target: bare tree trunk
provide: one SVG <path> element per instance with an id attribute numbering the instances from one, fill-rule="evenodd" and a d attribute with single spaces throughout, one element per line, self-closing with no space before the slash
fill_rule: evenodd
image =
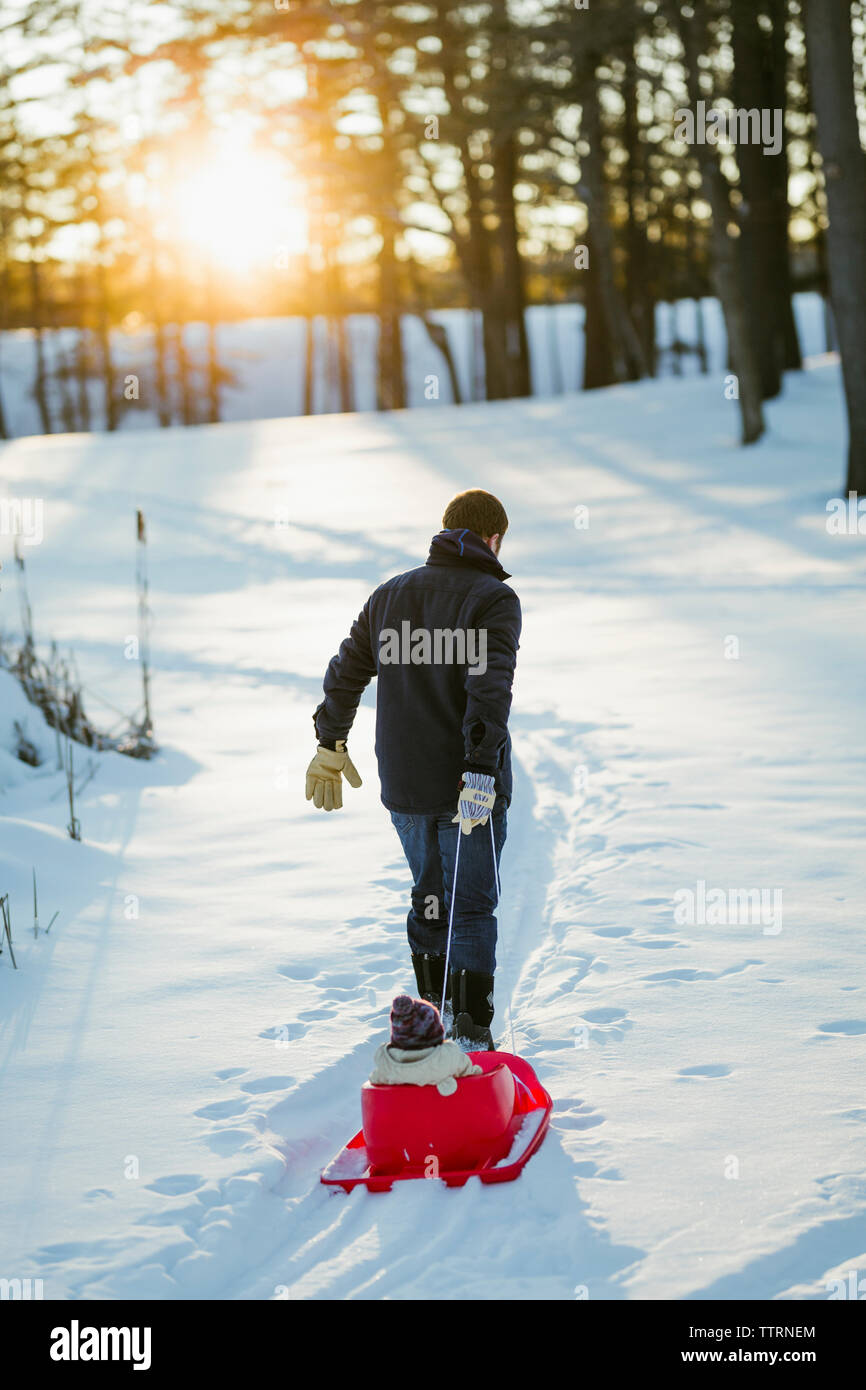
<path id="1" fill-rule="evenodd" d="M 702 302 L 700 297 L 696 297 L 695 304 L 697 339 L 696 343 L 701 373 L 705 375 L 709 372 L 708 352 L 706 342 L 705 322 Z"/>
<path id="2" fill-rule="evenodd" d="M 214 281 L 213 265 L 208 264 L 205 281 L 206 293 L 206 324 L 207 328 L 206 365 L 207 423 L 219 423 L 221 416 L 221 370 L 219 361 L 218 330 L 216 315 L 216 287 Z"/>
<path id="3" fill-rule="evenodd" d="M 168 389 L 167 358 L 167 343 L 166 326 L 159 309 L 156 309 L 153 330 L 153 344 L 155 369 L 154 376 L 157 404 L 157 410 L 160 427 L 166 428 L 171 425 L 171 410 Z"/>
<path id="4" fill-rule="evenodd" d="M 96 273 L 97 285 L 97 338 L 99 343 L 103 389 L 105 428 L 109 431 L 115 430 L 118 423 L 117 402 L 114 384 L 114 369 L 111 346 L 107 279 L 105 267 L 98 252 Z M 100 229 L 100 244 L 102 238 Z"/>
<path id="5" fill-rule="evenodd" d="M 602 291 L 601 278 L 595 271 L 602 258 L 597 253 L 595 239 L 588 230 L 586 237 L 589 256 L 589 268 L 584 280 L 584 356 L 582 388 L 588 390 L 608 386 L 624 379 L 622 362 L 617 363 L 614 359 L 614 343 L 610 318 Z"/>
<path id="6" fill-rule="evenodd" d="M 182 320 L 183 312 L 181 305 L 178 309 L 177 321 L 173 327 L 174 353 L 182 423 L 186 426 L 196 423 L 196 416 L 192 394 L 191 384 L 190 363 L 185 340 L 185 326 Z"/>
<path id="7" fill-rule="evenodd" d="M 314 317 L 311 312 L 304 318 L 304 378 L 303 401 L 303 414 L 308 416 L 313 414 L 314 364 L 315 347 L 314 336 Z"/>
<path id="8" fill-rule="evenodd" d="M 601 320 L 597 324 L 598 340 L 606 345 L 605 353 L 593 367 L 588 342 L 585 365 L 596 386 L 637 379 L 648 374 L 643 350 L 616 283 L 613 258 L 613 246 L 604 176 L 601 119 L 598 83 L 594 63 L 582 90 L 581 135 L 589 148 L 582 160 L 582 192 L 588 207 L 590 256 L 589 272 L 597 298 L 589 301 Z M 605 355 L 610 365 L 610 379 L 604 380 Z M 587 385 L 586 369 L 583 384 Z"/>
<path id="9" fill-rule="evenodd" d="M 75 432 L 77 425 L 76 411 L 73 397 L 70 387 L 75 371 L 74 351 L 70 357 L 63 347 L 61 339 L 62 330 L 57 326 L 56 316 L 52 314 L 52 333 L 55 345 L 55 366 L 54 377 L 60 404 L 60 413 L 64 432 L 69 433 Z"/>
<path id="10" fill-rule="evenodd" d="M 705 285 L 704 269 L 698 258 L 696 248 L 696 229 L 694 220 L 691 216 L 688 220 L 687 235 L 688 291 L 695 304 L 696 348 L 701 374 L 705 375 L 709 374 L 709 361 L 706 334 L 705 318 L 702 300 Z"/>
<path id="11" fill-rule="evenodd" d="M 220 374 L 217 325 L 213 318 L 209 316 L 207 324 L 207 400 L 208 404 L 207 419 L 208 423 L 218 423 L 221 419 L 220 380 Z"/>
<path id="12" fill-rule="evenodd" d="M 670 303 L 669 308 L 670 331 L 672 360 L 672 374 L 677 377 L 682 377 L 683 373 L 682 354 L 682 344 L 679 333 L 677 302 L 674 298 Z"/>
<path id="13" fill-rule="evenodd" d="M 508 370 L 505 337 L 505 322 L 500 298 L 495 289 L 491 261 L 490 235 L 484 224 L 480 186 L 467 144 L 462 151 L 468 202 L 468 239 L 457 244 L 462 256 L 464 274 L 474 306 L 480 314 L 483 351 L 485 397 L 488 401 L 508 398 Z"/>
<path id="14" fill-rule="evenodd" d="M 331 366 L 331 384 L 336 387 L 338 404 L 336 408 L 343 413 L 351 412 L 354 407 L 353 402 L 351 368 L 349 358 L 340 271 L 333 234 L 329 228 L 323 234 L 325 239 L 322 247 L 324 280 Z"/>
<path id="15" fill-rule="evenodd" d="M 395 231 L 391 213 L 388 209 L 379 220 L 382 243 L 379 259 L 379 334 L 377 361 L 377 408 L 381 410 L 400 409 L 406 405 L 401 313 Z"/>
<path id="16" fill-rule="evenodd" d="M 354 408 L 351 370 L 348 341 L 346 316 L 340 313 L 334 320 L 339 389 L 340 409 L 342 413 L 351 412 Z"/>
<path id="17" fill-rule="evenodd" d="M 850 0 L 805 0 L 804 17 L 813 100 L 829 210 L 827 239 L 831 297 L 841 354 L 850 433 L 847 489 L 866 496 L 866 261 L 866 159 L 860 141 L 854 89 Z"/>
<path id="18" fill-rule="evenodd" d="M 509 132 L 495 141 L 492 159 L 494 174 L 494 196 L 499 225 L 496 234 L 500 263 L 500 282 L 503 307 L 505 356 L 509 397 L 531 395 L 529 350 L 525 319 L 526 303 L 523 262 L 518 249 L 518 231 L 514 198 L 514 186 L 517 179 L 517 163 L 513 133 Z"/>
<path id="19" fill-rule="evenodd" d="M 75 370 L 77 390 L 77 408 L 79 428 L 84 431 L 89 431 L 91 427 L 88 368 L 89 364 L 88 347 L 89 340 L 86 281 L 82 270 L 76 275 L 77 321 L 78 319 L 75 353 Z"/>
<path id="20" fill-rule="evenodd" d="M 168 386 L 167 359 L 167 340 L 165 319 L 162 310 L 162 293 L 156 247 L 152 238 L 149 250 L 149 290 L 153 324 L 154 382 L 156 398 L 156 406 L 160 427 L 170 427 L 172 415 Z"/>
<path id="21" fill-rule="evenodd" d="M 464 112 L 461 90 L 458 85 L 451 52 L 446 41 L 442 53 L 442 71 L 445 94 L 453 119 L 459 123 L 455 141 L 461 160 L 467 204 L 467 234 L 457 238 L 456 245 L 462 273 L 469 293 L 471 308 L 480 312 L 483 345 L 485 397 L 489 400 L 508 398 L 509 391 L 504 319 L 500 297 L 493 282 L 491 259 L 490 235 L 484 223 L 481 188 L 476 163 L 472 154 Z M 448 6 L 440 0 L 437 5 L 438 33 L 448 34 Z"/>
<path id="22" fill-rule="evenodd" d="M 309 229 L 306 259 L 306 300 L 309 311 L 305 319 L 304 398 L 304 415 L 313 415 L 315 400 L 316 357 L 315 326 L 317 308 L 323 313 L 325 336 L 322 355 L 324 411 L 330 407 L 330 333 L 327 315 L 328 283 L 323 205 L 323 176 L 316 172 L 324 161 L 321 119 L 314 121 L 309 153 L 311 173 L 310 192 L 308 202 Z M 315 111 L 321 106 L 319 66 L 309 50 L 304 58 L 308 98 Z"/>
<path id="23" fill-rule="evenodd" d="M 784 355 L 784 339 L 777 315 L 778 305 L 776 278 L 781 269 L 777 262 L 778 244 L 775 232 L 774 186 L 773 163 L 785 163 L 785 154 L 766 155 L 759 144 L 741 140 L 737 147 L 737 159 L 744 202 L 740 216 L 741 236 L 739 256 L 743 271 L 749 331 L 757 361 L 763 399 L 775 398 L 782 388 L 781 368 Z M 772 105 L 774 93 L 764 60 L 769 56 L 754 0 L 732 0 L 732 28 L 734 59 L 733 103 L 742 110 L 759 109 Z"/>
<path id="24" fill-rule="evenodd" d="M 0 249 L 2 249 L 2 294 L 0 294 L 0 346 L 3 342 L 3 335 L 8 327 L 10 295 L 10 280 L 8 258 L 8 245 L 5 226 L 0 220 Z M 9 439 L 9 435 L 3 403 L 2 389 L 0 391 L 0 439 Z M 2 372 L 0 372 L 0 381 L 2 381 Z"/>
<path id="25" fill-rule="evenodd" d="M 398 210 L 399 191 L 402 183 L 402 169 L 396 147 L 394 118 L 399 109 L 398 85 L 376 45 L 377 27 L 376 0 L 358 0 L 355 10 L 362 17 L 359 38 L 371 71 L 377 75 L 373 84 L 384 134 L 382 149 L 376 164 L 376 177 L 372 193 L 382 243 L 379 255 L 379 329 L 376 378 L 377 408 L 381 410 L 405 408 L 406 392 L 402 329 L 402 303 L 400 273 L 396 252 L 396 237 L 400 222 Z"/>
<path id="26" fill-rule="evenodd" d="M 599 360 L 592 364 L 590 357 L 590 343 L 587 341 L 584 380 L 585 387 L 590 377 L 597 386 L 627 381 L 629 373 L 625 350 L 619 327 L 618 296 L 614 278 L 612 246 L 604 184 L 602 138 L 597 80 L 593 70 L 584 88 L 581 121 L 581 135 L 588 145 L 588 151 L 582 160 L 582 190 L 587 206 L 589 222 L 589 294 L 587 335 L 592 326 L 597 339 L 592 347 Z M 596 319 L 595 327 L 589 323 L 590 307 Z"/>
<path id="27" fill-rule="evenodd" d="M 637 69 L 633 47 L 629 47 L 625 60 L 623 140 L 628 156 L 625 178 L 628 215 L 626 234 L 626 304 L 642 346 L 648 375 L 655 374 L 655 343 L 654 304 L 650 270 L 650 249 L 646 234 L 645 221 L 638 214 L 638 201 L 646 196 L 646 164 L 640 139 L 637 104 Z"/>
<path id="28" fill-rule="evenodd" d="M 40 277 L 33 246 L 31 244 L 29 267 L 30 303 L 36 361 L 36 370 L 34 384 L 34 396 L 39 412 L 43 433 L 48 434 L 52 433 L 53 427 L 47 393 L 47 372 L 44 345 L 43 316 L 43 306 Z"/>
<path id="29" fill-rule="evenodd" d="M 722 171 L 716 147 L 706 143 L 698 143 L 695 148 L 705 196 L 712 209 L 713 280 L 724 314 L 730 355 L 737 376 L 743 444 L 755 442 L 764 432 L 761 383 L 749 333 L 749 326 L 736 242 L 729 236 L 728 225 L 732 218 L 728 184 Z M 705 51 L 706 21 L 705 0 L 694 0 L 692 19 L 680 11 L 679 22 L 685 56 L 691 105 L 696 109 L 701 98 L 699 56 Z"/>
<path id="30" fill-rule="evenodd" d="M 773 179 L 772 210 L 772 235 L 774 239 L 774 271 L 773 284 L 777 299 L 777 321 L 783 338 L 783 366 L 785 370 L 801 370 L 802 356 L 793 305 L 793 284 L 789 240 L 789 200 L 788 187 L 789 175 L 788 140 L 783 117 L 782 125 L 783 141 L 781 154 L 772 161 L 770 173 Z M 787 103 L 788 57 L 786 47 L 788 0 L 766 0 L 773 27 L 771 36 L 767 39 L 769 79 L 772 108 L 785 111 Z"/>

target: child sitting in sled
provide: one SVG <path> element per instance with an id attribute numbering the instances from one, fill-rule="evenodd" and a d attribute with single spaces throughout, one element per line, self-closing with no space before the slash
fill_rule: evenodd
<path id="1" fill-rule="evenodd" d="M 375 1054 L 373 1070 L 369 1079 L 372 1084 L 392 1084 L 435 1085 L 442 1096 L 456 1093 L 458 1077 L 482 1074 L 482 1068 L 473 1063 L 455 1042 L 446 1040 L 439 1011 L 433 1004 L 401 994 L 393 1000 L 390 1017 L 391 1027 L 390 1043 L 382 1044 Z"/>

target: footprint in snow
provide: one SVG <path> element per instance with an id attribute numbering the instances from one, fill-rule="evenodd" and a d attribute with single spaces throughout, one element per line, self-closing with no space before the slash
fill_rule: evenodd
<path id="1" fill-rule="evenodd" d="M 221 1156 L 226 1157 L 239 1152 L 257 1138 L 256 1132 L 251 1129 L 227 1128 L 215 1130 L 212 1134 L 207 1136 L 205 1141 L 210 1149 Z"/>
<path id="2" fill-rule="evenodd" d="M 241 1089 L 250 1094 L 258 1094 L 287 1089 L 295 1083 L 295 1077 L 286 1075 L 259 1078 L 242 1084 Z"/>
<path id="3" fill-rule="evenodd" d="M 589 1027 L 589 1039 L 595 1044 L 603 1046 L 610 1042 L 622 1041 L 626 1032 L 634 1026 L 633 1021 L 629 1019 L 626 1011 L 613 1007 L 599 1007 L 584 1011 L 581 1017 Z"/>
<path id="4" fill-rule="evenodd" d="M 179 1174 L 157 1179 L 154 1183 L 146 1185 L 147 1190 L 153 1191 L 161 1195 L 170 1196 L 186 1195 L 197 1190 L 204 1185 L 205 1179 L 199 1175 Z"/>
<path id="5" fill-rule="evenodd" d="M 622 844 L 617 847 L 620 853 L 631 856 L 647 852 L 653 852 L 671 848 L 676 849 L 686 846 L 690 848 L 699 848 L 703 847 L 694 842 L 685 840 L 661 840 L 657 841 L 636 842 L 627 844 Z"/>
<path id="6" fill-rule="evenodd" d="M 211 1103 L 195 1111 L 194 1114 L 198 1117 L 209 1119 L 216 1119 L 231 1118 L 243 1113 L 247 1107 L 247 1102 L 236 1100 L 226 1100 Z"/>
<path id="7" fill-rule="evenodd" d="M 683 968 L 654 974 L 643 977 L 644 981 L 652 983 L 668 983 L 677 984 L 685 982 L 711 980 L 716 980 L 740 973 L 754 966 L 759 966 L 765 963 L 761 959 L 749 958 L 736 965 L 730 966 L 719 972 L 705 971 L 687 968 Z"/>
<path id="8" fill-rule="evenodd" d="M 330 990 L 336 989 L 342 993 L 357 993 L 361 992 L 362 987 L 358 982 L 357 974 L 345 973 L 341 974 L 326 974 L 324 980 L 324 985 Z"/>
<path id="9" fill-rule="evenodd" d="M 213 1074 L 220 1080 L 228 1080 L 245 1073 L 246 1068 L 236 1067 L 229 1067 L 217 1071 Z"/>
<path id="10" fill-rule="evenodd" d="M 596 1163 L 588 1160 L 574 1163 L 574 1171 L 577 1177 L 598 1179 L 596 1180 L 614 1182 L 623 1181 L 623 1175 L 615 1168 L 600 1169 Z"/>
<path id="11" fill-rule="evenodd" d="M 583 1114 L 565 1114 L 557 1115 L 555 1121 L 555 1127 L 560 1129 L 584 1131 L 601 1125 L 605 1123 L 605 1116 L 592 1112 L 590 1106 Z"/>
<path id="12" fill-rule="evenodd" d="M 677 1074 L 679 1078 L 686 1079 L 697 1078 L 712 1079 L 725 1077 L 731 1075 L 732 1068 L 724 1064 L 705 1064 L 682 1068 Z"/>
<path id="13" fill-rule="evenodd" d="M 859 1019 L 841 1019 L 817 1025 L 820 1033 L 833 1036 L 856 1036 L 866 1034 L 866 1021 Z"/>
<path id="14" fill-rule="evenodd" d="M 319 969 L 315 967 L 292 964 L 283 966 L 277 968 L 277 973 L 288 979 L 296 981 L 305 982 L 312 980 L 320 973 Z"/>
<path id="15" fill-rule="evenodd" d="M 683 968 L 681 969 L 662 972 L 643 977 L 645 981 L 651 983 L 667 983 L 678 984 L 698 980 L 709 980 L 717 978 L 712 972 Z"/>

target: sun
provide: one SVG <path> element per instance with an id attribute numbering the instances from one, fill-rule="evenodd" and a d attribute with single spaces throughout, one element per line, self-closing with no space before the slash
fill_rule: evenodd
<path id="1" fill-rule="evenodd" d="M 280 264 L 281 259 L 303 253 L 307 245 L 307 226 L 302 187 L 283 158 L 258 150 L 245 141 L 226 138 L 202 154 L 198 162 L 175 173 L 160 191 L 159 235 L 168 241 L 185 246 L 214 268 L 241 274 Z"/>

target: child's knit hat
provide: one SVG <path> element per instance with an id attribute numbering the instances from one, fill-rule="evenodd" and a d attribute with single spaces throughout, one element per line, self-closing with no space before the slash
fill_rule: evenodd
<path id="1" fill-rule="evenodd" d="M 391 1044 L 402 1049 L 417 1050 L 441 1044 L 444 1039 L 444 1031 L 439 1011 L 433 1004 L 401 994 L 393 1000 L 390 1017 L 391 1025 Z"/>

